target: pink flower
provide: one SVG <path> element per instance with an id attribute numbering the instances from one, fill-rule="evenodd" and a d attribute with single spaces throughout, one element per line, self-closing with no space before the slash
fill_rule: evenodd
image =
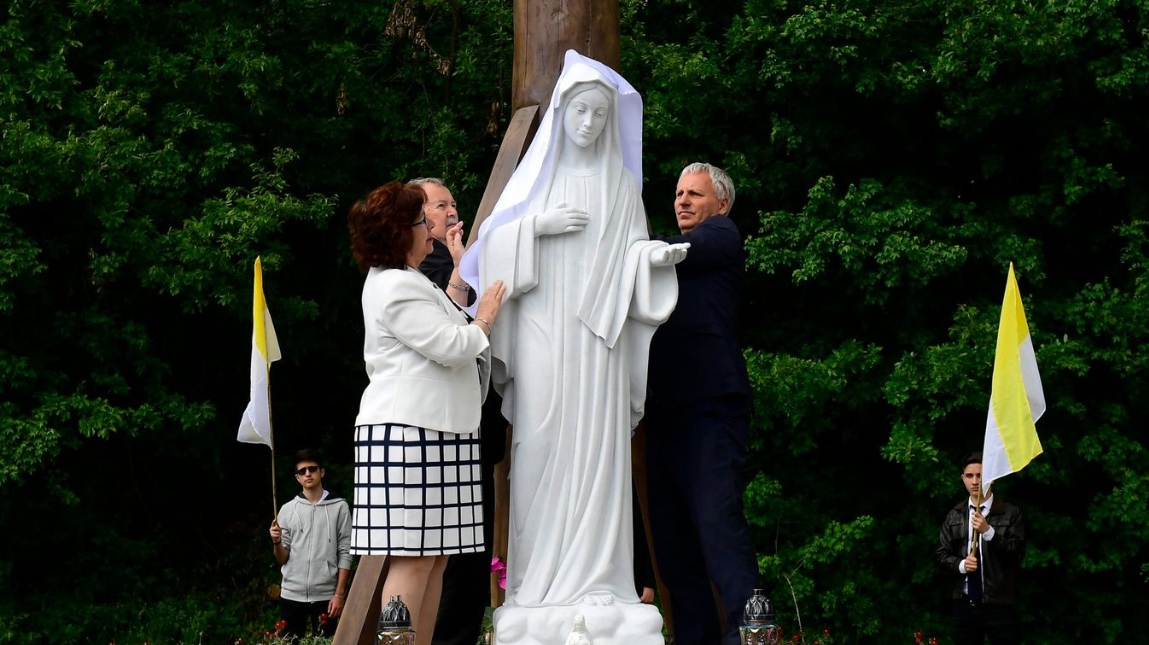
<path id="1" fill-rule="evenodd" d="M 506 589 L 506 575 L 507 565 L 498 557 L 496 556 L 492 558 L 491 565 L 491 572 L 498 575 L 498 583 L 501 589 Z"/>

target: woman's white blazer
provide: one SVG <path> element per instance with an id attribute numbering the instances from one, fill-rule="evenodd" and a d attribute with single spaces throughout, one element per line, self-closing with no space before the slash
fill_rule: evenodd
<path id="1" fill-rule="evenodd" d="M 482 327 L 472 324 L 439 288 L 415 269 L 384 269 L 376 267 L 370 270 L 364 283 L 362 305 L 365 328 L 364 357 L 369 383 L 363 394 L 355 425 L 400 424 L 450 433 L 470 433 L 478 430 L 481 406 L 486 394 L 490 373 L 490 344 Z"/>

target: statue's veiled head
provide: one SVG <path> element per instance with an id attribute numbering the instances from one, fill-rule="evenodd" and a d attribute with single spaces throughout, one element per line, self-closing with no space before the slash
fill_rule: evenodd
<path id="1" fill-rule="evenodd" d="M 642 99 L 633 86 L 612 68 L 570 50 L 566 54 L 562 71 L 552 93 L 550 101 L 542 112 L 538 131 L 501 194 L 491 215 L 480 226 L 477 238 L 460 262 L 460 272 L 474 283 L 479 282 L 479 263 L 489 232 L 528 215 L 531 202 L 550 191 L 558 166 L 591 168 L 595 162 L 602 163 L 597 174 L 611 182 L 623 176 L 623 169 L 628 170 L 640 187 L 642 182 Z M 599 104 L 604 97 L 607 106 L 604 120 L 595 123 L 593 110 L 590 124 L 578 123 L 578 102 Z"/>
<path id="2" fill-rule="evenodd" d="M 567 99 L 562 111 L 562 124 L 567 139 L 579 147 L 585 148 L 596 142 L 609 122 L 614 102 L 613 93 L 607 85 L 597 82 L 584 82 L 573 86 L 566 94 Z"/>

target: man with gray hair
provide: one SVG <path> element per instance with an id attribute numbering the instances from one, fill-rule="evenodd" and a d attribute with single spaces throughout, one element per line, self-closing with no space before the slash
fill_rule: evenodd
<path id="1" fill-rule="evenodd" d="M 657 238 L 672 244 L 690 243 L 686 259 L 676 266 L 680 297 L 673 315 L 655 332 L 650 349 L 649 383 L 645 417 L 650 518 L 658 571 L 670 593 L 676 645 L 737 645 L 741 610 L 758 583 L 757 561 L 742 506 L 743 470 L 749 420 L 749 381 L 737 333 L 738 310 L 746 262 L 741 235 L 728 216 L 736 194 L 729 176 L 720 168 L 701 162 L 684 167 L 679 179 L 674 205 L 681 235 Z M 721 607 L 716 607 L 712 584 Z"/>
<path id="2" fill-rule="evenodd" d="M 419 270 L 448 294 L 451 299 L 463 307 L 473 303 L 474 293 L 459 275 L 458 264 L 464 250 L 462 227 L 458 216 L 457 205 L 451 192 L 440 178 L 420 177 L 408 183 L 422 188 L 426 196 L 424 211 L 430 232 L 434 239 L 432 251 L 420 265 Z"/>

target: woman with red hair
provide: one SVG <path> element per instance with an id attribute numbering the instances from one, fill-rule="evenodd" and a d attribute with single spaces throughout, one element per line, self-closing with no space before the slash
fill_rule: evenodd
<path id="1" fill-rule="evenodd" d="M 369 383 L 364 391 L 355 425 L 355 487 L 351 553 L 389 556 L 389 567 L 382 594 L 384 601 L 398 595 L 409 608 L 419 645 L 430 644 L 437 612 L 443 571 L 450 554 L 480 551 L 484 544 L 478 427 L 490 372 L 490 339 L 505 292 L 501 282 L 492 283 L 478 302 L 476 316 L 470 321 L 451 300 L 416 268 L 432 249 L 433 239 L 423 212 L 424 192 L 419 187 L 392 182 L 378 188 L 353 206 L 348 216 L 352 250 L 361 270 L 366 273 L 362 301 L 365 329 L 364 357 Z"/>

